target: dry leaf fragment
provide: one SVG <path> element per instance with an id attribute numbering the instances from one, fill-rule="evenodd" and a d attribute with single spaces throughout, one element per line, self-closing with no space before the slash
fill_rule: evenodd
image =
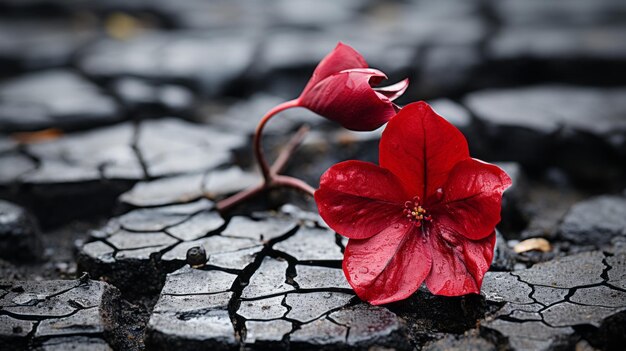
<path id="1" fill-rule="evenodd" d="M 515 253 L 520 253 L 530 251 L 536 251 L 547 252 L 551 251 L 551 245 L 546 239 L 542 238 L 531 238 L 522 241 L 515 245 L 513 249 Z"/>

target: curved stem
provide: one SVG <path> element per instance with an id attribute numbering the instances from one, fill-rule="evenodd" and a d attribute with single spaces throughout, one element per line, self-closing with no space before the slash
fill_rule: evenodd
<path id="1" fill-rule="evenodd" d="M 257 126 L 255 131 L 253 143 L 254 150 L 255 156 L 260 167 L 262 172 L 265 183 L 268 184 L 270 183 L 272 178 L 270 169 L 268 164 L 263 153 L 261 140 L 263 130 L 268 121 L 275 115 L 287 109 L 299 106 L 298 105 L 298 100 L 296 99 L 279 104 L 266 113 L 261 120 Z"/>
<path id="2" fill-rule="evenodd" d="M 220 201 L 216 205 L 218 211 L 223 212 L 227 211 L 238 204 L 252 198 L 256 196 L 268 188 L 264 182 L 249 188 Z"/>
<path id="3" fill-rule="evenodd" d="M 272 187 L 290 187 L 303 192 L 311 196 L 314 196 L 315 189 L 303 181 L 299 179 L 293 177 L 281 175 L 276 175 L 273 180 Z"/>
<path id="4" fill-rule="evenodd" d="M 295 188 L 310 194 L 312 188 L 305 183 L 302 185 L 299 180 L 293 181 L 289 180 L 285 181 L 284 180 L 292 177 L 284 177 L 278 185 L 275 184 L 274 180 L 277 176 L 280 180 L 280 176 L 276 175 L 283 169 L 294 152 L 304 139 L 309 130 L 308 126 L 304 125 L 292 137 L 286 145 L 281 151 L 279 155 L 270 169 L 270 182 L 263 182 L 224 199 L 219 201 L 216 206 L 221 213 L 229 210 L 238 204 L 254 197 L 273 186 L 279 186 L 284 183 L 285 186 Z"/>

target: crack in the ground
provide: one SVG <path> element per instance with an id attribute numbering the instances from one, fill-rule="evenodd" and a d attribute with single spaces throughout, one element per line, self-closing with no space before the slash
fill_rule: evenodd
<path id="1" fill-rule="evenodd" d="M 142 170 L 145 181 L 146 180 L 152 179 L 148 170 L 148 164 L 139 146 L 139 141 L 141 134 L 141 125 L 142 125 L 140 121 L 134 121 L 133 124 L 133 133 L 131 142 L 130 146 L 136 158 L 138 163 Z"/>
<path id="2" fill-rule="evenodd" d="M 257 271 L 270 249 L 269 246 L 265 246 L 262 251 L 257 254 L 252 263 L 251 263 L 243 269 L 234 281 L 230 289 L 233 294 L 228 304 L 228 311 L 236 336 L 242 348 L 243 346 L 246 335 L 245 318 L 244 318 L 236 313 L 239 308 L 242 301 L 240 298 L 245 288 L 249 283 L 251 276 Z"/>
<path id="3" fill-rule="evenodd" d="M 41 321 L 46 320 L 66 318 L 72 316 L 81 311 L 96 308 L 99 306 L 91 306 L 87 307 L 75 308 L 75 310 L 69 313 L 62 315 L 53 315 L 53 316 L 22 314 L 12 312 L 4 310 L 0 310 L 0 315 L 5 315 L 16 319 L 28 321 Z"/>

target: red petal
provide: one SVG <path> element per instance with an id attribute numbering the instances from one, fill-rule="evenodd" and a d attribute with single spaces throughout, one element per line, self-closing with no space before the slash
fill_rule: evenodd
<path id="1" fill-rule="evenodd" d="M 344 256 L 343 269 L 348 281 L 360 298 L 374 305 L 389 303 L 407 298 L 418 289 L 431 269 L 431 251 L 421 239 L 421 231 L 411 225 L 394 225 L 386 229 L 377 235 L 365 240 L 349 240 Z"/>
<path id="2" fill-rule="evenodd" d="M 374 88 L 375 91 L 387 97 L 390 101 L 394 101 L 404 93 L 408 87 L 409 83 L 409 79 L 407 78 L 399 82 L 388 86 Z"/>
<path id="3" fill-rule="evenodd" d="M 469 239 L 476 240 L 481 239 L 492 233 L 496 225 L 500 220 L 502 194 L 511 184 L 511 178 L 499 167 L 470 158 L 460 162 L 453 168 L 446 182 L 443 186 L 443 195 L 441 203 L 429 209 L 434 219 L 433 225 L 440 224 Z"/>
<path id="4" fill-rule="evenodd" d="M 432 246 L 432 268 L 426 280 L 426 284 L 431 293 L 436 295 L 457 296 L 473 293 L 479 294 L 484 274 L 489 268 L 493 258 L 495 241 L 495 232 L 481 240 L 473 241 L 457 235 L 441 226 L 430 231 L 429 241 Z"/>
<path id="5" fill-rule="evenodd" d="M 302 94 L 299 101 L 300 106 L 305 107 L 320 115 L 337 122 L 348 129 L 359 131 L 367 131 L 376 129 L 385 123 L 396 114 L 393 104 L 387 97 L 374 91 L 370 84 L 370 80 L 387 78 L 382 72 L 372 69 L 349 69 L 333 75 L 319 82 L 311 89 Z"/>
<path id="6" fill-rule="evenodd" d="M 329 226 L 338 233 L 349 238 L 362 239 L 370 237 L 380 232 L 396 221 L 407 222 L 402 214 L 404 202 L 407 198 L 399 186 L 399 180 L 390 172 L 371 163 L 359 161 L 346 161 L 334 165 L 321 176 L 320 187 L 315 193 L 315 198 L 320 215 Z"/>
<path id="7" fill-rule="evenodd" d="M 469 152 L 466 140 L 459 130 L 440 116 L 436 114 L 426 102 L 418 102 L 407 105 L 394 117 L 390 120 L 381 137 L 379 156 L 379 161 L 381 166 L 388 169 L 401 179 L 407 191 L 411 192 L 412 196 L 416 195 L 426 199 L 434 194 L 437 189 L 442 187 L 450 171 L 456 163 L 469 157 Z"/>
<path id="8" fill-rule="evenodd" d="M 364 57 L 351 47 L 340 42 L 339 42 L 333 51 L 326 56 L 318 65 L 314 71 L 311 78 L 304 89 L 303 94 L 307 93 L 311 89 L 319 82 L 334 74 L 347 69 L 364 68 L 369 67 Z"/>

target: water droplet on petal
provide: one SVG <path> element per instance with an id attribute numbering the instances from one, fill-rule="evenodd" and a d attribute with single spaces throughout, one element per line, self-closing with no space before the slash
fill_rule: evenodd
<path id="1" fill-rule="evenodd" d="M 398 229 L 400 226 L 399 222 L 398 224 L 397 222 L 394 226 L 394 229 Z"/>
<path id="2" fill-rule="evenodd" d="M 369 269 L 366 267 L 360 267 L 359 269 L 359 273 L 365 274 L 369 272 Z"/>
<path id="3" fill-rule="evenodd" d="M 442 188 L 438 188 L 437 190 L 436 188 L 436 196 L 438 200 L 441 200 L 443 196 L 443 190 Z"/>

